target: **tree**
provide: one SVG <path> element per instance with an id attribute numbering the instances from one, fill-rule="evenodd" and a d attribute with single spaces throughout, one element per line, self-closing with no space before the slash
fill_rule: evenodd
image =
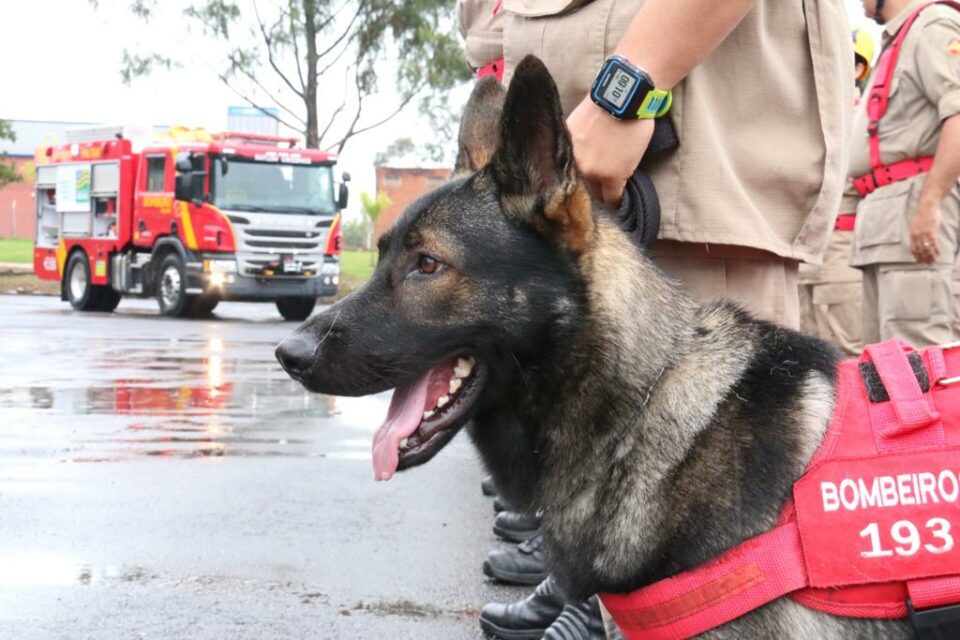
<path id="1" fill-rule="evenodd" d="M 359 219 L 346 221 L 343 225 L 343 240 L 345 249 L 356 250 L 364 249 L 366 245 L 367 228 L 366 217 L 362 220 Z"/>
<path id="2" fill-rule="evenodd" d="M 0 189 L 8 184 L 20 181 L 22 178 L 14 164 L 5 162 L 7 156 L 6 152 L 0 154 Z M 8 140 L 12 142 L 16 142 L 16 134 L 8 121 L 0 119 L 0 140 Z"/>
<path id="3" fill-rule="evenodd" d="M 188 23 L 222 44 L 223 59 L 214 62 L 220 80 L 244 101 L 289 128 L 303 134 L 307 147 L 341 151 L 350 138 L 386 123 L 419 98 L 422 113 L 432 117 L 449 110 L 443 97 L 449 89 L 471 77 L 453 23 L 455 0 L 408 0 L 404 2 L 373 0 L 194 0 L 183 12 Z M 166 51 L 141 52 L 124 51 L 122 74 L 126 81 L 185 62 L 174 54 Z M 385 68 L 393 67 L 396 96 L 387 105 L 377 98 Z M 158 0 L 123 0 L 137 17 L 149 22 Z M 169 39 L 175 48 L 179 39 Z"/>
<path id="4" fill-rule="evenodd" d="M 373 197 L 365 191 L 360 193 L 361 205 L 361 209 L 369 224 L 366 245 L 366 250 L 371 250 L 373 230 L 378 219 L 385 209 L 389 207 L 392 202 L 390 198 L 384 193 L 380 193 Z"/>

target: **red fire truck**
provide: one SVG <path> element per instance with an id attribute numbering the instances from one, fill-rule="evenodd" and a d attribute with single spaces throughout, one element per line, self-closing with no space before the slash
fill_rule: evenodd
<path id="1" fill-rule="evenodd" d="M 312 312 L 317 297 L 335 294 L 339 281 L 341 244 L 340 211 L 346 206 L 348 173 L 337 186 L 333 174 L 335 156 L 321 151 L 296 148 L 296 139 L 234 132 L 211 134 L 201 130 L 175 130 L 143 145 L 129 127 L 101 127 L 69 131 L 64 145 L 42 147 L 37 150 L 35 272 L 44 279 L 61 281 L 61 297 L 78 310 L 113 311 L 122 296 L 156 296 L 162 315 L 178 317 L 208 315 L 220 300 L 273 301 L 285 319 L 302 320 Z"/>

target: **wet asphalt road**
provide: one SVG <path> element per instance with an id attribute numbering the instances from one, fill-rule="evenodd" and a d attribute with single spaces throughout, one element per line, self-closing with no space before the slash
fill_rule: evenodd
<path id="1" fill-rule="evenodd" d="M 247 638 L 481 638 L 475 615 L 484 602 L 522 598 L 524 590 L 494 586 L 482 577 L 480 566 L 487 551 L 497 544 L 491 532 L 492 506 L 479 490 L 480 466 L 464 434 L 426 466 L 400 475 L 387 484 L 372 482 L 370 438 L 387 411 L 389 393 L 359 400 L 311 395 L 286 377 L 273 358 L 273 346 L 295 326 L 282 321 L 272 305 L 221 304 L 212 320 L 171 320 L 158 317 L 154 300 L 123 301 L 115 314 L 80 314 L 51 297 L 0 296 L 0 639 Z"/>

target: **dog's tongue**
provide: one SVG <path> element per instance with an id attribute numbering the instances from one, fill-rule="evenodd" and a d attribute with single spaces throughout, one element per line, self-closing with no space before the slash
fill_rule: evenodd
<path id="1" fill-rule="evenodd" d="M 372 452 L 375 480 L 389 480 L 395 472 L 399 461 L 399 442 L 414 433 L 419 425 L 423 416 L 432 370 L 416 381 L 397 387 L 394 391 L 385 423 L 379 428 L 374 436 Z"/>

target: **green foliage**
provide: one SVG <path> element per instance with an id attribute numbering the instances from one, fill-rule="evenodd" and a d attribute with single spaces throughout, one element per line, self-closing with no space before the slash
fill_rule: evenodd
<path id="1" fill-rule="evenodd" d="M 33 263 L 33 239 L 0 239 L 0 262 L 27 264 Z"/>
<path id="2" fill-rule="evenodd" d="M 471 77 L 454 24 L 455 0 L 288 0 L 236 2 L 228 0 L 195 0 L 184 12 L 188 29 L 193 26 L 222 45 L 222 60 L 203 60 L 207 65 L 219 66 L 218 77 L 241 99 L 265 113 L 267 108 L 279 109 L 275 117 L 281 124 L 303 133 L 308 146 L 341 151 L 350 138 L 384 124 L 416 101 L 428 118 L 449 119 L 449 109 L 442 95 Z M 185 62 L 177 58 L 178 39 L 171 39 L 172 52 L 125 52 L 121 73 L 126 81 Z M 156 10 L 157 0 L 116 0 L 126 3 L 134 14 L 147 21 Z M 382 82 L 391 82 L 396 98 L 384 104 Z M 384 67 L 393 69 L 392 78 L 384 73 Z M 337 90 L 324 90 L 333 83 Z"/>
<path id="3" fill-rule="evenodd" d="M 341 258 L 341 275 L 346 277 L 353 278 L 361 282 L 369 279 L 373 272 L 375 267 L 375 253 L 367 251 L 343 251 Z"/>
<path id="4" fill-rule="evenodd" d="M 8 184 L 20 181 L 22 178 L 13 164 L 5 162 L 7 155 L 6 153 L 0 154 L 0 189 Z M 8 140 L 12 142 L 16 142 L 16 135 L 10 123 L 6 120 L 0 119 L 0 140 Z"/>
<path id="5" fill-rule="evenodd" d="M 344 223 L 343 228 L 343 235 L 344 247 L 347 249 L 361 249 L 364 245 L 367 232 L 367 224 L 365 220 L 351 220 Z"/>
<path id="6" fill-rule="evenodd" d="M 362 212 L 373 225 L 385 209 L 390 206 L 391 200 L 385 193 L 379 193 L 374 197 L 365 191 L 360 194 Z"/>

